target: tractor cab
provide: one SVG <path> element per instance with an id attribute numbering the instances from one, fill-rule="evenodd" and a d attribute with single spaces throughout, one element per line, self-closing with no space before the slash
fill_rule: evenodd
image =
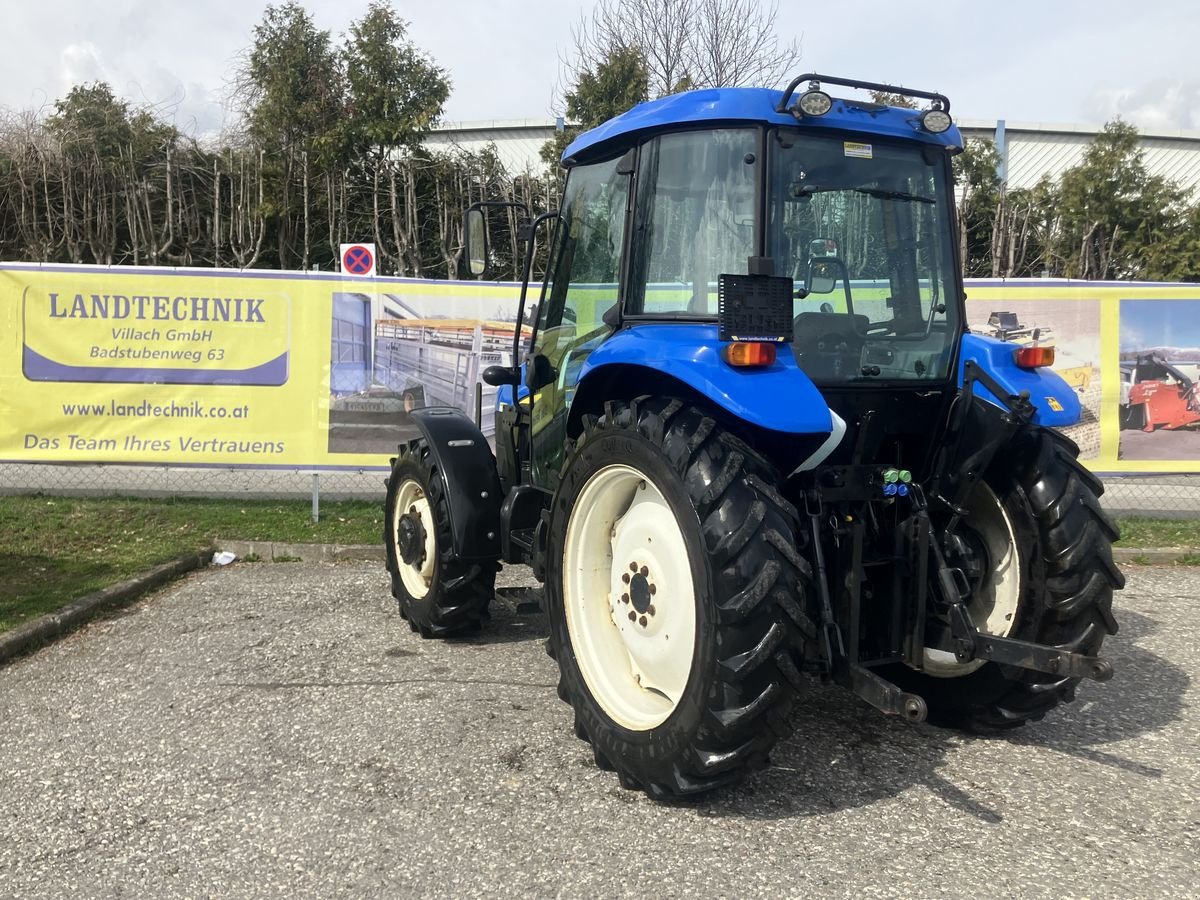
<path id="1" fill-rule="evenodd" d="M 524 217 L 525 269 L 511 364 L 491 366 L 481 376 L 498 390 L 493 452 L 482 430 L 456 409 L 413 410 L 421 434 L 394 459 L 385 511 L 388 566 L 401 614 L 426 638 L 482 627 L 501 563 L 527 564 L 542 582 L 561 697 L 573 706 L 576 732 L 623 784 L 661 798 L 702 793 L 763 765 L 809 672 L 831 678 L 887 714 L 980 730 L 1017 726 L 1072 698 L 1080 679 L 1105 680 L 1113 669 L 1098 653 L 1104 635 L 1115 632 L 1111 594 L 1123 581 L 1110 556 L 1117 531 L 1098 505 L 1102 485 L 1077 462 L 1078 448 L 1051 429 L 1078 420 L 1079 397 L 1049 366 L 1055 348 L 968 333 L 955 231 L 951 156 L 962 148 L 945 95 L 806 74 L 783 90 L 736 88 L 692 91 L 645 103 L 576 138 L 561 160 L 567 172 L 560 210 Z M 487 210 L 507 203 L 479 203 L 467 210 L 465 257 L 476 276 L 488 270 Z M 832 97 L 828 85 L 908 96 L 923 110 Z M 530 275 L 537 236 L 549 242 L 546 275 L 531 303 Z"/>
<path id="2" fill-rule="evenodd" d="M 774 374 L 768 394 L 818 388 L 836 407 L 832 415 L 823 409 L 824 423 L 805 423 L 805 437 L 856 416 L 847 387 L 904 388 L 909 396 L 919 393 L 930 417 L 943 411 L 954 382 L 957 342 L 965 326 L 954 235 L 950 156 L 959 150 L 962 140 L 948 118 L 949 101 L 941 95 L 912 92 L 927 100 L 929 110 L 897 109 L 863 101 L 835 100 L 807 75 L 807 90 L 718 89 L 674 95 L 641 106 L 578 138 L 564 156 L 568 168 L 562 206 L 551 221 L 550 264 L 538 303 L 532 350 L 521 381 L 532 397 L 534 483 L 554 489 L 564 438 L 574 436 L 584 412 L 598 410 L 594 391 L 583 394 L 595 409 L 574 406 L 581 377 L 595 367 L 588 358 L 614 339 L 627 344 L 634 354 L 603 354 L 615 366 L 603 378 L 629 385 L 652 380 L 662 386 L 709 396 L 716 390 L 747 410 L 758 405 L 762 369 Z M 482 268 L 486 248 L 483 227 L 468 225 L 468 251 Z M 767 431 L 795 434 L 775 414 L 749 417 Z M 703 376 L 692 364 L 697 354 L 720 363 Z M 732 364 L 722 360 L 722 344 L 745 344 Z"/>

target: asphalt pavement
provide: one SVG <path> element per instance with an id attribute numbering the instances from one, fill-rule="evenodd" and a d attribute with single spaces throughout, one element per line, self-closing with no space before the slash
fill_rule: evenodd
<path id="1" fill-rule="evenodd" d="M 498 601 L 490 627 L 468 641 L 423 642 L 396 616 L 379 563 L 309 564 L 273 563 L 207 569 L 0 671 L 0 897 L 762 896 L 975 896 L 1070 897 L 1195 896 L 1200 882 L 1200 716 L 1195 679 L 1200 670 L 1199 569 L 1134 569 L 1117 605 L 1121 631 L 1105 648 L 1118 673 L 1108 684 L 1084 684 L 1075 703 L 1010 738 L 980 739 L 887 719 L 838 688 L 814 686 L 795 712 L 796 735 L 776 748 L 775 767 L 697 804 L 664 806 L 622 789 L 572 734 L 570 711 L 555 695 L 556 667 L 543 651 L 545 623 L 511 597 Z"/>

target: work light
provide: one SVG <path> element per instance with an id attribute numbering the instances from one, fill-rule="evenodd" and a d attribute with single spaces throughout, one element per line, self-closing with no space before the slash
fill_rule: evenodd
<path id="1" fill-rule="evenodd" d="M 950 115 L 939 107 L 935 107 L 925 111 L 920 117 L 920 121 L 923 128 L 930 133 L 939 134 L 945 132 L 951 127 L 952 121 Z"/>
<path id="2" fill-rule="evenodd" d="M 797 105 L 805 116 L 817 117 L 822 116 L 829 112 L 832 106 L 832 98 L 825 92 L 815 88 L 811 88 L 799 98 Z"/>

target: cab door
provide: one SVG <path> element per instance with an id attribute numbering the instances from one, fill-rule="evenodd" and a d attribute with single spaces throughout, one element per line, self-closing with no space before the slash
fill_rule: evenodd
<path id="1" fill-rule="evenodd" d="M 621 298 L 620 276 L 632 176 L 629 155 L 570 169 L 551 252 L 551 264 L 539 303 L 535 336 L 526 376 L 530 392 L 533 445 L 533 479 L 535 484 L 549 490 L 556 488 L 565 448 L 567 415 L 584 360 L 614 329 L 604 321 L 606 313 L 617 308 Z"/>

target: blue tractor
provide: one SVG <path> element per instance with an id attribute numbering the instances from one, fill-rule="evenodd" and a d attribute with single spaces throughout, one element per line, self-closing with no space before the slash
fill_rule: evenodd
<path id="1" fill-rule="evenodd" d="M 501 388 L 494 453 L 472 419 L 453 409 L 415 410 L 422 437 L 400 448 L 388 483 L 385 536 L 394 596 L 413 630 L 429 638 L 480 627 L 502 563 L 527 564 L 542 582 L 561 698 L 573 707 L 576 733 L 623 785 L 661 799 L 703 793 L 764 765 L 811 673 L 841 684 L 887 714 L 980 732 L 1015 728 L 1072 699 L 1079 680 L 1111 677 L 1100 643 L 1116 630 L 1111 596 L 1124 583 L 1110 552 L 1118 531 L 1098 505 L 1103 486 L 1077 462 L 1077 446 L 1053 429 L 1076 422 L 1081 409 L 1075 391 L 1049 369 L 1053 348 L 1020 346 L 968 333 L 957 241 L 951 159 L 963 146 L 945 95 L 808 73 L 780 90 L 702 89 L 647 102 L 578 137 L 566 150 L 562 208 L 522 222 L 527 290 L 535 234 L 549 233 L 549 263 L 529 332 L 516 331 L 512 367 L 491 367 L 483 379 Z M 473 275 L 487 268 L 486 204 L 466 211 L 467 258 Z M 830 96 L 827 85 L 886 92 L 922 101 L 924 111 Z"/>

